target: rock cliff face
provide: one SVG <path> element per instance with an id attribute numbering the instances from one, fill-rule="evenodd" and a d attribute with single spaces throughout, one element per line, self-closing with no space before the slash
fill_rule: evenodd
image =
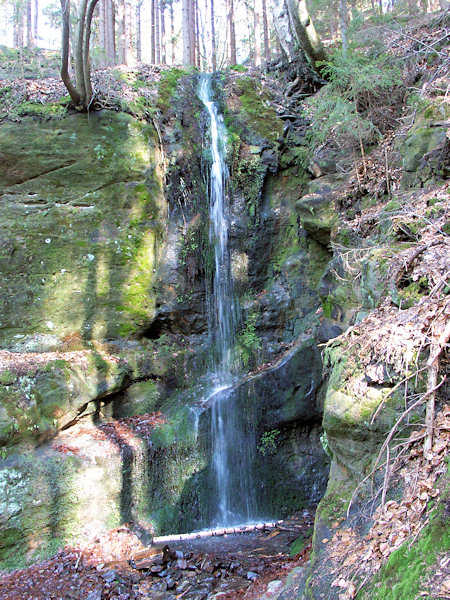
<path id="1" fill-rule="evenodd" d="M 0 404 L 0 442 L 2 453 L 1 529 L 0 556 L 6 565 L 16 565 L 24 556 L 31 561 L 68 541 L 80 540 L 131 519 L 161 531 L 181 531 L 210 524 L 214 512 L 215 494 L 211 470 L 210 407 L 200 405 L 209 366 L 208 302 L 211 274 L 207 197 L 208 126 L 196 95 L 196 77 L 179 77 L 160 116 L 160 137 L 153 127 L 122 113 L 105 112 L 42 122 L 30 120 L 1 126 L 2 237 L 1 241 L 2 289 Z M 241 408 L 242 430 L 253 447 L 255 484 L 261 490 L 260 515 L 277 517 L 320 500 L 326 483 L 328 459 L 319 440 L 323 395 L 319 394 L 322 361 L 313 341 L 320 301 L 316 288 L 329 257 L 326 225 L 321 236 L 311 236 L 300 226 L 296 203 L 304 190 L 305 172 L 290 159 L 282 162 L 281 146 L 286 137 L 282 121 L 264 100 L 267 93 L 250 77 L 234 77 L 224 93 L 216 86 L 229 131 L 231 249 L 235 287 L 239 298 L 241 324 L 235 351 L 243 366 L 243 378 L 234 391 L 234 400 Z"/>

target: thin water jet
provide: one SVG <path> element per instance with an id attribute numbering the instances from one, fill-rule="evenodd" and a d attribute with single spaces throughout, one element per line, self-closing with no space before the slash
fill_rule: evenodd
<path id="1" fill-rule="evenodd" d="M 210 220 L 210 242 L 214 249 L 214 272 L 210 305 L 210 328 L 213 351 L 213 364 L 211 370 L 211 379 L 216 383 L 205 403 L 213 399 L 211 411 L 211 429 L 213 448 L 212 458 L 218 502 L 214 525 L 224 527 L 250 521 L 256 519 L 256 504 L 251 472 L 255 444 L 250 431 L 244 431 L 232 392 L 233 347 L 236 339 L 236 329 L 238 321 L 238 308 L 234 293 L 229 245 L 228 205 L 226 192 L 228 172 L 226 160 L 227 133 L 223 118 L 213 98 L 210 75 L 201 75 L 198 94 L 208 112 L 210 119 L 211 153 L 209 210 Z"/>

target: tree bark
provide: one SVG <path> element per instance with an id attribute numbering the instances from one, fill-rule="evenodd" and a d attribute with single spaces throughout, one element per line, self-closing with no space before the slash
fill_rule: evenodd
<path id="1" fill-rule="evenodd" d="M 69 94 L 74 105 L 78 105 L 80 102 L 80 96 L 72 82 L 68 73 L 69 47 L 70 35 L 69 37 L 70 29 L 70 0 L 60 0 L 61 5 L 62 23 L 62 36 L 61 77 L 64 84 L 69 93 Z"/>
<path id="2" fill-rule="evenodd" d="M 190 0 L 182 0 L 182 27 L 183 49 L 183 64 L 187 66 L 191 66 L 191 49 L 190 26 Z"/>
<path id="3" fill-rule="evenodd" d="M 32 22 L 32 4 L 31 0 L 27 0 L 26 5 L 26 12 L 27 34 L 27 47 L 30 48 L 34 46 L 35 46 L 33 35 Z"/>
<path id="4" fill-rule="evenodd" d="M 141 0 L 138 0 L 136 4 L 136 57 L 139 64 L 142 60 L 142 46 L 141 29 L 142 31 L 141 24 Z"/>
<path id="5" fill-rule="evenodd" d="M 264 58 L 266 62 L 270 62 L 270 53 L 269 30 L 268 21 L 267 8 L 267 4 L 266 0 L 262 0 L 262 18 L 263 26 L 264 48 Z"/>
<path id="6" fill-rule="evenodd" d="M 70 0 L 61 0 L 62 24 L 62 56 L 61 77 L 75 105 L 87 108 L 91 102 L 93 94 L 90 76 L 90 61 L 89 52 L 92 16 L 98 0 L 82 0 L 80 7 L 75 58 L 76 86 L 74 86 L 68 74 L 69 42 L 70 20 Z"/>
<path id="7" fill-rule="evenodd" d="M 261 64 L 261 51 L 262 41 L 261 20 L 262 6 L 260 0 L 254 0 L 254 58 L 254 62 L 257 67 Z"/>
<path id="8" fill-rule="evenodd" d="M 170 5 L 170 18 L 171 40 L 171 64 L 174 65 L 175 63 L 175 30 L 174 15 L 173 0 L 172 1 Z"/>
<path id="9" fill-rule="evenodd" d="M 234 13 L 234 0 L 228 0 L 227 21 L 228 25 L 229 47 L 229 64 L 232 65 L 237 63 L 236 42 L 235 34 Z"/>
<path id="10" fill-rule="evenodd" d="M 166 65 L 167 63 L 166 39 L 166 33 L 165 10 L 165 5 L 163 0 L 160 0 L 160 4 L 161 26 L 161 64 Z"/>
<path id="11" fill-rule="evenodd" d="M 33 31 L 33 35 L 36 46 L 38 43 L 38 24 L 39 4 L 39 0 L 34 0 L 34 14 Z"/>
<path id="12" fill-rule="evenodd" d="M 124 56 L 125 60 L 124 64 L 128 66 L 132 65 L 134 61 L 133 59 L 131 27 L 132 23 L 132 11 L 131 0 L 125 0 L 124 5 Z"/>
<path id="13" fill-rule="evenodd" d="M 316 68 L 316 62 L 326 60 L 327 56 L 320 39 L 317 34 L 306 4 L 306 0 L 299 0 L 296 7 L 297 0 L 287 0 L 289 13 L 291 17 L 294 30 L 303 49 L 313 68 Z"/>
<path id="14" fill-rule="evenodd" d="M 339 0 L 339 16 L 341 36 L 342 50 L 345 57 L 347 54 L 348 48 L 347 33 L 348 11 L 347 4 L 346 0 Z"/>
<path id="15" fill-rule="evenodd" d="M 117 3 L 118 32 L 118 64 L 125 64 L 125 4 L 125 0 L 118 0 Z"/>
<path id="16" fill-rule="evenodd" d="M 151 24 L 150 33 L 151 55 L 151 63 L 154 64 L 156 63 L 156 42 L 155 44 L 156 37 L 155 33 L 156 23 L 156 4 L 157 0 L 151 0 Z"/>
<path id="17" fill-rule="evenodd" d="M 210 11 L 211 31 L 211 46 L 212 68 L 213 72 L 217 72 L 217 63 L 216 46 L 215 27 L 214 0 L 210 0 L 210 7 L 211 13 Z"/>
<path id="18" fill-rule="evenodd" d="M 155 58 L 156 64 L 161 64 L 161 50 L 160 27 L 160 4 L 159 0 L 156 0 L 155 3 Z"/>

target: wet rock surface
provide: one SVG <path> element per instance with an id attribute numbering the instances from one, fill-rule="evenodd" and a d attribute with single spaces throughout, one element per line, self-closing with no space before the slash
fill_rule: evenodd
<path id="1" fill-rule="evenodd" d="M 0 600 L 16 600 L 28 598 L 110 600 L 133 600 L 185 598 L 196 600 L 211 598 L 235 598 L 249 592 L 253 586 L 263 587 L 269 594 L 273 592 L 274 584 L 269 582 L 277 578 L 276 573 L 284 573 L 298 565 L 298 560 L 289 557 L 290 546 L 294 540 L 304 537 L 306 541 L 312 526 L 313 514 L 307 511 L 283 522 L 276 528 L 250 533 L 219 536 L 176 542 L 166 545 L 144 547 L 135 528 L 124 526 L 109 532 L 84 549 L 66 548 L 50 560 L 4 575 L 0 579 Z"/>

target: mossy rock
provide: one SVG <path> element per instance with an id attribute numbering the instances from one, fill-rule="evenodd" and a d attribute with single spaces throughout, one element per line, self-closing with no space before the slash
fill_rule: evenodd
<path id="1" fill-rule="evenodd" d="M 78 417 L 91 403 L 121 390 L 126 383 L 130 370 L 127 364 L 95 353 L 85 353 L 86 363 L 78 365 L 64 360 L 51 361 L 43 367 L 24 375 L 17 376 L 12 384 L 7 386 L 0 386 L 0 445 L 7 447 L 23 442 L 30 445 L 37 444 L 54 435 L 63 427 Z"/>
<path id="2" fill-rule="evenodd" d="M 77 335 L 86 343 L 91 340 L 138 335 L 154 319 L 155 307 L 153 280 L 157 266 L 158 250 L 162 242 L 164 203 L 153 128 L 125 114 L 105 112 L 99 114 L 75 115 L 56 121 L 5 123 L 0 124 L 0 187 L 4 198 L 0 215 L 3 236 L 0 245 L 0 265 L 3 273 L 1 306 L 0 343 L 4 348 L 30 349 L 25 345 L 38 337 L 37 348 L 55 345 L 61 338 Z"/>
<path id="3" fill-rule="evenodd" d="M 325 176 L 311 182 L 308 186 L 307 193 L 300 198 L 295 205 L 302 225 L 315 240 L 324 245 L 328 245 L 332 232 L 337 225 L 338 221 L 338 216 L 335 208 L 336 196 L 336 191 L 341 183 L 333 176 Z"/>

